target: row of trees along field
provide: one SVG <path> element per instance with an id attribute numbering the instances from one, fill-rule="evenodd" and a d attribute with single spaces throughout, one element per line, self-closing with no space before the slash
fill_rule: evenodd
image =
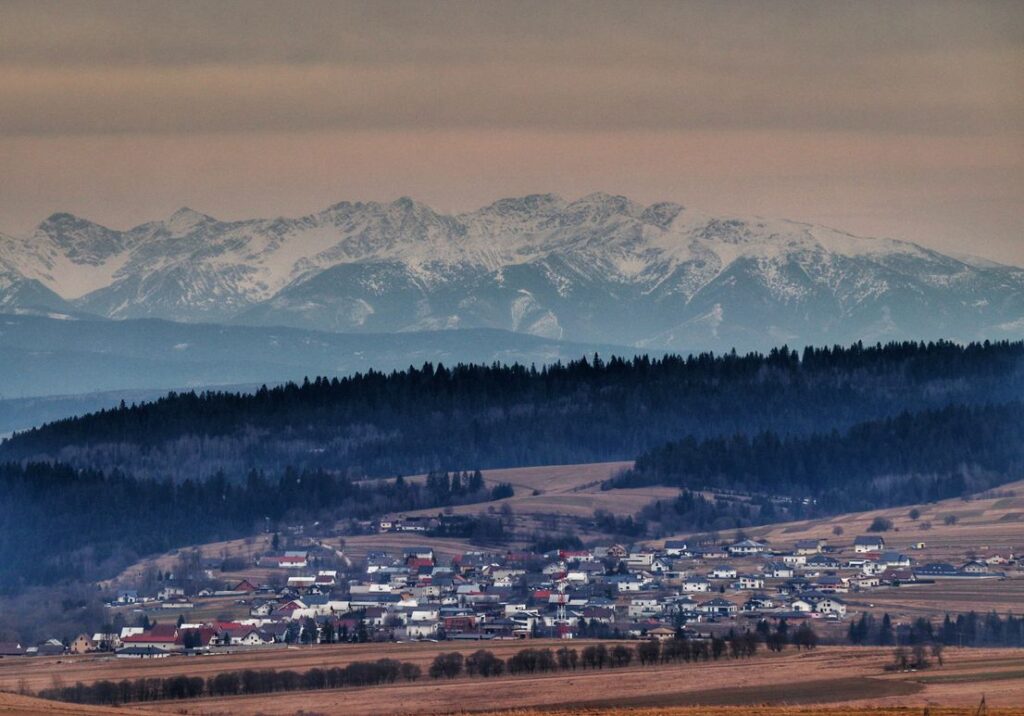
<path id="1" fill-rule="evenodd" d="M 116 705 L 137 702 L 192 698 L 368 686 L 418 680 L 424 676 L 420 665 L 391 659 L 381 659 L 371 662 L 353 662 L 344 667 L 316 668 L 303 672 L 284 670 L 258 670 L 226 671 L 207 678 L 181 676 L 114 681 L 104 680 L 87 685 L 80 682 L 70 686 L 56 685 L 38 692 L 40 697 L 80 703 Z M 733 633 L 724 638 L 716 637 L 706 640 L 672 639 L 662 642 L 653 640 L 630 644 L 591 644 L 578 649 L 566 646 L 554 650 L 549 648 L 525 648 L 504 660 L 484 648 L 465 656 L 459 652 L 439 653 L 428 668 L 429 678 L 451 679 L 461 676 L 481 678 L 585 669 L 598 670 L 626 667 L 632 664 L 651 666 L 660 664 L 717 661 L 724 658 L 740 659 L 754 657 L 760 643 L 757 633 Z"/>
<path id="2" fill-rule="evenodd" d="M 859 619 L 852 620 L 847 630 L 850 643 L 860 645 L 889 645 L 912 646 L 922 644 L 940 644 L 944 646 L 1024 648 L 1024 617 L 1007 614 L 1004 618 L 994 611 L 983 614 L 972 611 L 952 617 L 947 613 L 941 623 L 936 624 L 931 620 L 921 617 L 908 624 L 895 627 L 887 613 L 879 620 L 865 612 Z"/>
<path id="3" fill-rule="evenodd" d="M 1024 342 L 967 344 L 906 342 L 872 346 L 806 348 L 801 354 L 783 347 L 767 353 L 624 358 L 591 358 L 540 368 L 517 365 L 428 365 L 388 374 L 372 371 L 343 378 L 318 378 L 244 394 L 225 392 L 173 393 L 162 399 L 64 420 L 18 434 L 0 447 L 0 460 L 62 460 L 77 467 L 124 470 L 143 477 L 202 478 L 220 470 L 235 480 L 255 468 L 270 472 L 322 468 L 358 476 L 390 476 L 465 466 L 498 467 L 627 459 L 686 435 L 699 439 L 767 432 L 781 436 L 803 436 L 910 412 L 938 409 L 950 404 L 983 405 L 1024 393 Z"/>

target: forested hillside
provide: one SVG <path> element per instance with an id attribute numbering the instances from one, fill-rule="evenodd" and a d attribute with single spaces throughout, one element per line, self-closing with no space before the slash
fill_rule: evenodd
<path id="1" fill-rule="evenodd" d="M 368 519 L 391 511 L 485 501 L 491 497 L 479 472 L 449 475 L 440 473 L 419 484 L 401 480 L 360 483 L 319 471 L 287 471 L 271 478 L 255 473 L 240 481 L 229 481 L 221 474 L 202 481 L 158 482 L 94 470 L 77 470 L 61 464 L 0 465 L 0 595 L 27 585 L 107 578 L 142 556 L 194 543 L 235 538 L 256 533 L 289 520 L 303 523 L 321 519 L 326 525 L 349 519 Z M 484 518 L 465 520 L 460 536 L 474 537 L 484 542 L 493 537 L 494 525 L 480 525 Z"/>
<path id="2" fill-rule="evenodd" d="M 392 512 L 495 499 L 478 472 L 453 479 L 436 474 L 421 485 L 404 480 L 356 481 L 357 476 L 623 458 L 637 458 L 635 467 L 612 480 L 610 488 L 658 484 L 682 488 L 679 497 L 655 502 L 629 519 L 595 512 L 593 524 L 605 534 L 639 538 L 674 530 L 725 529 L 780 520 L 934 500 L 985 489 L 1020 477 L 1024 468 L 1024 344 L 967 345 L 910 343 L 869 348 L 782 350 L 762 355 L 623 360 L 595 358 L 542 369 L 495 366 L 426 367 L 391 374 L 371 373 L 340 379 L 319 379 L 244 395 L 232 393 L 184 394 L 55 423 L 14 437 L 2 447 L 0 479 L 0 588 L 108 576 L 140 556 L 196 542 L 242 536 L 280 524 L 371 519 Z M 466 538 L 499 539 L 482 504 L 481 515 L 457 526 Z M 699 494 L 707 487 L 718 493 L 715 500 Z"/>
<path id="3" fill-rule="evenodd" d="M 668 442 L 770 432 L 782 438 L 845 429 L 859 423 L 955 405 L 986 405 L 1024 398 L 1024 343 L 956 344 L 941 342 L 807 349 L 801 354 L 783 348 L 764 354 L 622 359 L 588 359 L 547 367 L 461 365 L 451 368 L 430 365 L 387 374 L 372 371 L 344 378 L 321 378 L 244 395 L 235 393 L 172 394 L 160 400 L 57 422 L 16 436 L 0 447 L 0 460 L 59 460 L 78 467 L 125 470 L 137 476 L 175 479 L 202 478 L 219 471 L 237 479 L 251 470 L 322 469 L 352 476 L 380 476 L 467 467 L 480 468 L 630 459 Z"/>
<path id="4" fill-rule="evenodd" d="M 780 520 L 873 509 L 886 506 L 930 502 L 981 491 L 1024 475 L 1024 403 L 1017 402 L 998 406 L 955 406 L 858 424 L 848 430 L 787 437 L 772 433 L 703 440 L 688 438 L 653 449 L 637 459 L 634 468 L 614 478 L 608 486 L 625 487 L 656 485 L 678 486 L 686 491 L 679 499 L 645 512 L 644 516 L 668 528 L 705 528 L 724 516 L 736 521 L 727 526 L 743 526 Z M 755 498 L 748 503 L 704 505 L 689 493 L 703 490 L 746 492 Z"/>

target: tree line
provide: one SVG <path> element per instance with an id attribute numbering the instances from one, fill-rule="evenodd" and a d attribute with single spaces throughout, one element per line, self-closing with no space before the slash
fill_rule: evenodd
<path id="1" fill-rule="evenodd" d="M 221 469 L 230 479 L 243 479 L 250 470 L 323 469 L 357 477 L 420 473 L 457 466 L 501 467 L 627 459 L 684 436 L 700 439 L 743 434 L 808 435 L 896 415 L 901 411 L 921 412 L 953 404 L 984 405 L 1024 391 L 1024 342 L 969 344 L 907 342 L 884 345 L 805 349 L 801 354 L 784 347 L 766 353 L 623 358 L 597 356 L 541 368 L 518 365 L 424 365 L 390 373 L 371 371 L 342 378 L 321 377 L 245 394 L 228 392 L 172 393 L 162 399 L 63 420 L 17 434 L 0 446 L 0 460 L 62 460 L 77 467 L 126 470 L 138 476 L 179 480 L 204 478 Z"/>
<path id="2" fill-rule="evenodd" d="M 971 647 L 1024 647 L 1024 618 L 1009 613 L 1004 617 L 993 611 L 983 614 L 972 611 L 952 617 L 947 613 L 938 625 L 928 618 L 920 617 L 905 625 L 894 626 L 889 615 L 885 613 L 880 620 L 865 612 L 858 620 L 851 621 L 848 630 L 848 639 L 851 644 L 907 647 L 936 644 L 944 646 Z"/>
<path id="3" fill-rule="evenodd" d="M 420 665 L 386 658 L 374 661 L 353 662 L 343 667 L 314 668 L 304 672 L 267 669 L 222 672 L 208 678 L 181 676 L 114 681 L 103 680 L 88 684 L 80 682 L 70 686 L 55 685 L 37 693 L 43 698 L 86 704 L 120 705 L 126 703 L 219 696 L 248 695 L 303 690 L 331 689 L 379 685 L 420 679 L 423 675 Z M 599 670 L 625 667 L 635 663 L 645 667 L 661 664 L 716 661 L 725 658 L 739 659 L 755 657 L 760 641 L 758 634 L 750 631 L 705 639 L 672 638 L 663 642 L 651 639 L 633 645 L 597 643 L 578 649 L 572 647 L 523 649 L 504 660 L 489 650 L 480 649 L 465 656 L 459 652 L 437 654 L 426 673 L 432 679 L 453 679 L 461 676 L 480 678 L 584 669 Z"/>

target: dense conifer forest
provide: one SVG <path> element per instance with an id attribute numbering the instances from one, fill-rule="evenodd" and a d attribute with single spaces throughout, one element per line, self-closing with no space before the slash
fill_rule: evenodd
<path id="1" fill-rule="evenodd" d="M 863 423 L 846 430 L 787 437 L 772 433 L 701 440 L 690 437 L 661 446 L 640 456 L 632 469 L 611 480 L 610 487 L 634 487 L 659 484 L 695 490 L 732 490 L 792 500 L 779 503 L 784 507 L 792 501 L 811 502 L 823 514 L 873 509 L 882 506 L 928 502 L 984 490 L 1024 473 L 1024 403 L 1016 402 L 997 406 L 954 406 Z M 688 504 L 678 506 L 681 513 L 694 508 Z"/>
<path id="2" fill-rule="evenodd" d="M 429 365 L 388 374 L 373 371 L 344 378 L 319 378 L 244 395 L 222 392 L 171 394 L 163 399 L 56 422 L 15 436 L 0 447 L 0 461 L 58 460 L 80 468 L 126 471 L 134 475 L 160 479 L 201 479 L 218 472 L 237 480 L 256 469 L 278 474 L 286 469 L 321 469 L 351 476 L 389 476 L 463 467 L 485 468 L 630 459 L 668 442 L 771 433 L 782 438 L 847 429 L 859 423 L 956 405 L 986 405 L 1024 398 L 1024 343 L 968 344 L 907 342 L 864 347 L 807 348 L 801 353 L 783 348 L 764 354 L 619 359 L 592 358 L 546 367 L 460 365 L 453 368 Z"/>

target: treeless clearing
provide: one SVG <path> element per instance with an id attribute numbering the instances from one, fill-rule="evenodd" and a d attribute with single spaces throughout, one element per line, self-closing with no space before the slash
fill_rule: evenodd
<path id="1" fill-rule="evenodd" d="M 633 514 L 654 499 L 677 496 L 678 488 L 654 487 L 602 491 L 599 484 L 633 465 L 631 461 L 602 463 L 544 466 L 483 471 L 485 483 L 490 487 L 503 483 L 511 484 L 515 492 L 514 496 L 497 501 L 457 506 L 451 509 L 456 514 L 475 514 L 490 506 L 499 509 L 506 504 L 519 515 L 564 515 L 578 517 L 591 517 L 595 509 L 605 509 L 619 515 Z M 401 514 L 433 515 L 439 512 L 438 507 Z M 425 479 L 425 476 L 416 476 L 412 479 Z"/>
<path id="2" fill-rule="evenodd" d="M 539 466 L 494 469 L 482 471 L 485 483 L 489 488 L 502 483 L 510 483 L 515 490 L 516 496 L 530 496 L 535 489 L 547 492 L 562 493 L 599 486 L 594 484 L 606 480 L 621 471 L 632 467 L 633 461 L 615 461 L 611 462 Z M 405 479 L 415 481 L 425 481 L 426 474 L 409 476 Z"/>
<path id="3" fill-rule="evenodd" d="M 672 499 L 680 493 L 675 487 L 649 487 L 601 491 L 601 484 L 623 470 L 633 467 L 631 461 L 588 464 L 547 466 L 490 470 L 483 473 L 486 484 L 491 487 L 501 483 L 512 484 L 515 494 L 511 497 L 496 501 L 456 506 L 449 509 L 452 514 L 475 514 L 499 510 L 506 505 L 515 513 L 517 530 L 523 533 L 569 531 L 584 537 L 600 536 L 581 533 L 578 519 L 590 519 L 596 510 L 601 509 L 620 516 L 633 515 L 649 503 L 659 499 Z M 415 515 L 435 515 L 442 511 L 437 507 L 400 514 Z M 425 476 L 416 476 L 411 479 L 425 479 Z"/>

